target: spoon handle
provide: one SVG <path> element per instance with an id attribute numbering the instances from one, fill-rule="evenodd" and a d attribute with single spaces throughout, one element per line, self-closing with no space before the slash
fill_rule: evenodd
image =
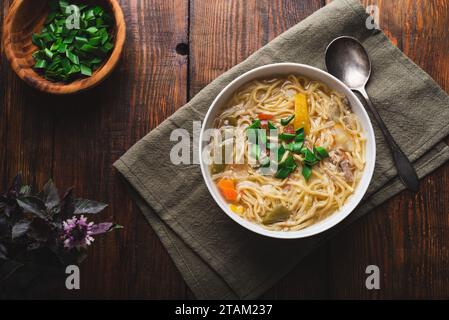
<path id="1" fill-rule="evenodd" d="M 366 100 L 367 104 L 386 140 L 389 146 L 400 178 L 404 185 L 410 190 L 416 192 L 419 190 L 419 179 L 416 172 L 414 168 L 406 156 L 400 148 L 394 139 L 391 135 L 385 124 L 377 110 L 372 103 L 365 89 L 363 88 L 357 90 L 364 98 Z"/>

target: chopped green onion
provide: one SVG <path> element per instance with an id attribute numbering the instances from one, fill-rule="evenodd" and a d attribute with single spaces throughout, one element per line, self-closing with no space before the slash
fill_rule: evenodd
<path id="1" fill-rule="evenodd" d="M 46 56 L 50 59 L 52 59 L 54 55 L 54 53 L 50 50 L 47 48 L 45 48 L 44 51 Z"/>
<path id="2" fill-rule="evenodd" d="M 294 142 L 296 143 L 291 143 L 286 146 L 286 149 L 292 152 L 297 154 L 301 153 L 301 150 L 303 146 L 303 143 L 298 143 Z"/>
<path id="3" fill-rule="evenodd" d="M 297 166 L 293 156 L 290 154 L 287 158 L 283 163 L 284 166 L 288 168 L 292 171 L 294 171 L 295 170 Z"/>
<path id="4" fill-rule="evenodd" d="M 285 167 L 280 167 L 282 168 L 279 168 L 275 175 L 276 178 L 280 179 L 284 179 L 288 177 L 291 173 L 291 170 Z"/>
<path id="5" fill-rule="evenodd" d="M 66 50 L 66 56 L 73 64 L 78 65 L 79 65 L 80 61 L 79 62 L 79 57 L 75 54 L 70 51 L 71 50 Z"/>
<path id="6" fill-rule="evenodd" d="M 35 68 L 40 69 L 46 68 L 47 64 L 46 60 L 37 60 L 35 64 Z"/>
<path id="7" fill-rule="evenodd" d="M 278 148 L 277 154 L 278 152 L 278 158 L 277 156 L 278 161 L 282 161 L 281 160 L 283 157 L 286 151 L 285 147 L 282 145 L 281 144 Z"/>
<path id="8" fill-rule="evenodd" d="M 305 137 L 304 133 L 300 134 L 297 134 L 295 138 L 295 142 L 302 143 L 305 141 Z"/>
<path id="9" fill-rule="evenodd" d="M 91 53 L 97 50 L 97 48 L 89 44 L 85 44 L 79 49 L 84 52 Z"/>
<path id="10" fill-rule="evenodd" d="M 303 148 L 301 151 L 301 152 L 304 156 L 304 163 L 311 166 L 315 165 L 319 160 L 316 157 L 313 152 L 306 148 Z"/>
<path id="11" fill-rule="evenodd" d="M 270 121 L 269 120 L 267 125 L 270 130 L 275 130 L 278 128 Z"/>
<path id="12" fill-rule="evenodd" d="M 283 133 L 279 135 L 279 137 L 281 140 L 288 141 L 293 139 L 297 136 L 294 134 L 287 133 Z"/>
<path id="13" fill-rule="evenodd" d="M 304 165 L 302 170 L 302 174 L 305 179 L 307 180 L 311 177 L 312 173 L 312 169 L 311 166 L 305 165 Z"/>
<path id="14" fill-rule="evenodd" d="M 258 119 L 254 121 L 247 129 L 260 129 L 261 127 L 261 121 Z"/>
<path id="15" fill-rule="evenodd" d="M 286 118 L 282 119 L 281 118 L 281 123 L 283 126 L 287 126 L 295 117 L 294 113 L 293 115 L 290 116 Z"/>
<path id="16" fill-rule="evenodd" d="M 34 67 L 47 79 L 53 81 L 71 81 L 80 77 L 91 76 L 95 70 L 101 66 L 114 46 L 114 40 L 110 33 L 113 23 L 113 18 L 99 5 L 80 4 L 74 1 L 60 0 L 49 0 L 48 4 L 50 11 L 39 34 L 32 34 L 32 43 L 38 48 L 32 55 L 35 61 Z M 80 13 L 80 29 L 69 29 L 66 22 L 70 15 L 70 10 L 65 10 L 72 4 L 77 5 Z"/>
<path id="17" fill-rule="evenodd" d="M 297 129 L 295 133 L 298 135 L 305 135 L 305 133 L 304 128 L 300 128 L 298 129 Z"/>
<path id="18" fill-rule="evenodd" d="M 86 28 L 86 32 L 90 33 L 91 34 L 96 34 L 98 31 L 99 30 L 95 27 L 91 27 L 87 29 Z"/>
<path id="19" fill-rule="evenodd" d="M 85 75 L 86 76 L 90 76 L 92 75 L 92 71 L 91 68 L 88 67 L 82 64 L 80 66 L 80 70 L 81 74 Z"/>
<path id="20" fill-rule="evenodd" d="M 325 158 L 329 157 L 329 155 L 326 149 L 318 146 L 319 147 L 314 147 L 314 152 L 315 156 L 321 160 Z"/>

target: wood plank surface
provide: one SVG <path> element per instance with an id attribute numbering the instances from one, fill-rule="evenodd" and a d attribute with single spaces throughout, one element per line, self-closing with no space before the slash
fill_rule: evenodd
<path id="1" fill-rule="evenodd" d="M 125 226 L 123 230 L 98 238 L 81 270 L 81 290 L 72 293 L 62 289 L 49 293 L 47 297 L 84 298 L 193 298 L 192 294 L 160 242 L 130 198 L 124 183 L 112 166 L 113 162 L 138 140 L 155 127 L 211 81 L 268 42 L 324 5 L 325 0 L 120 0 L 127 23 L 127 42 L 120 66 L 107 81 L 92 91 L 68 99 L 41 94 L 22 83 L 11 70 L 3 53 L 0 58 L 0 181 L 3 187 L 21 170 L 27 181 L 39 187 L 52 176 L 60 188 L 75 187 L 77 195 L 110 203 L 109 207 L 101 216 L 101 220 L 111 219 Z M 424 179 L 419 194 L 404 192 L 374 211 L 308 257 L 291 273 L 265 294 L 262 298 L 449 298 L 449 254 L 447 245 L 449 225 L 449 164 Z M 435 79 L 449 93 L 449 36 L 446 25 L 449 18 L 449 3 L 444 0 L 376 0 L 363 0 L 364 5 L 375 4 L 379 6 L 381 27 L 395 44 Z M 382 269 L 381 290 L 368 292 L 365 287 L 365 267 L 374 263 Z M 0 2 L 0 23 L 4 18 L 11 0 Z"/>
<path id="2" fill-rule="evenodd" d="M 402 193 L 378 208 L 331 241 L 329 274 L 330 297 L 335 298 L 449 298 L 449 250 L 447 246 L 449 226 L 449 165 L 447 164 L 422 180 L 419 193 L 414 194 L 407 191 Z M 449 3 L 443 0 L 395 1 L 384 0 L 374 1 L 364 0 L 365 5 L 374 4 L 378 6 L 380 14 L 380 27 L 400 49 L 435 79 L 445 91 L 449 93 L 449 35 L 446 30 L 446 25 L 449 18 Z M 370 264 L 379 265 L 381 273 L 381 290 L 366 290 L 365 285 L 365 268 Z"/>
<path id="3" fill-rule="evenodd" d="M 187 40 L 188 1 L 171 0 L 167 1 L 150 0 L 146 1 L 121 1 L 127 23 L 127 42 L 125 52 L 119 68 L 96 92 L 89 92 L 73 99 L 68 107 L 69 112 L 62 110 L 56 115 L 55 136 L 54 174 L 58 185 L 74 184 L 84 197 L 99 199 L 110 204 L 107 212 L 100 219 L 109 218 L 126 227 L 122 230 L 100 238 L 93 249 L 81 272 L 89 275 L 82 284 L 83 292 L 75 294 L 95 298 L 185 298 L 186 287 L 180 275 L 157 237 L 131 200 L 121 177 L 112 165 L 125 151 L 187 101 L 187 58 L 175 53 L 176 44 Z"/>
<path id="4" fill-rule="evenodd" d="M 24 172 L 26 180 L 40 187 L 48 178 L 53 177 L 58 186 L 66 188 L 74 186 L 77 195 L 106 202 L 110 205 L 98 219 L 103 220 L 112 220 L 126 227 L 122 230 L 97 238 L 95 245 L 90 250 L 88 259 L 81 267 L 81 291 L 68 292 L 62 288 L 51 296 L 94 298 L 184 298 L 186 294 L 186 285 L 159 240 L 132 201 L 121 177 L 112 165 L 127 149 L 187 101 L 187 57 L 176 54 L 175 48 L 178 43 L 187 41 L 188 19 L 188 2 L 176 0 L 154 0 L 136 1 L 121 1 L 127 24 L 127 41 L 121 63 L 113 75 L 95 90 L 70 97 L 57 97 L 39 93 L 23 84 L 11 71 L 2 55 L 2 78 L 6 76 L 1 111 L 2 134 L 6 134 L 7 147 L 0 150 L 0 159 L 7 158 L 7 165 L 1 168 L 9 181 L 19 169 Z M 8 5 L 8 1 L 1 4 L 4 13 Z"/>

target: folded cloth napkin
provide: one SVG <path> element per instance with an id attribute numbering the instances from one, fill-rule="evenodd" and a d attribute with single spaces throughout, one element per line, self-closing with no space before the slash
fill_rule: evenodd
<path id="1" fill-rule="evenodd" d="M 170 150 L 177 142 L 169 141 L 170 134 L 174 129 L 182 128 L 192 133 L 194 121 L 202 120 L 213 100 L 227 84 L 241 74 L 258 66 L 278 62 L 293 62 L 307 64 L 324 69 L 324 50 L 332 39 L 342 35 L 357 37 L 368 51 L 373 63 L 373 74 L 367 89 L 369 94 L 395 139 L 414 164 L 421 178 L 449 160 L 449 147 L 441 140 L 449 134 L 449 98 L 430 77 L 397 49 L 382 32 L 367 29 L 365 10 L 357 0 L 335 0 L 283 34 L 208 85 L 187 104 L 136 144 L 114 164 L 132 187 L 132 193 L 141 210 L 162 241 L 189 286 L 198 299 L 245 299 L 256 298 L 273 285 L 299 262 L 302 258 L 349 224 L 404 189 L 398 178 L 387 146 L 374 121 L 377 140 L 377 159 L 375 173 L 364 201 L 351 215 L 336 227 L 320 235 L 304 239 L 292 240 L 280 240 L 267 238 L 253 233 L 241 227 L 224 214 L 211 197 L 204 183 L 198 164 L 184 165 L 174 165 L 170 160 Z M 196 155 L 198 146 L 192 142 L 192 154 Z"/>

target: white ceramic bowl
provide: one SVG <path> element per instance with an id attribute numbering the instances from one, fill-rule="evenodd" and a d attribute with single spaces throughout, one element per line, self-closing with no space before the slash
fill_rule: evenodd
<path id="1" fill-rule="evenodd" d="M 236 222 L 247 229 L 262 235 L 275 238 L 286 239 L 294 239 L 306 237 L 318 234 L 333 227 L 349 215 L 356 207 L 362 199 L 368 187 L 372 177 L 375 165 L 376 151 L 375 137 L 371 122 L 363 106 L 351 90 L 339 80 L 326 72 L 311 66 L 301 64 L 289 63 L 279 63 L 262 66 L 254 69 L 238 77 L 223 89 L 213 102 L 204 119 L 200 136 L 200 162 L 202 174 L 209 191 L 217 203 L 228 216 Z M 244 219 L 231 211 L 228 205 L 212 180 L 206 160 L 203 156 L 203 151 L 209 141 L 203 141 L 204 131 L 213 127 L 214 120 L 222 111 L 222 107 L 234 93 L 243 85 L 255 79 L 280 75 L 287 75 L 289 74 L 302 75 L 312 80 L 321 81 L 333 89 L 345 95 L 348 99 L 353 111 L 360 119 L 366 138 L 366 163 L 363 175 L 355 191 L 348 199 L 343 207 L 324 219 L 315 224 L 298 231 L 271 231 Z"/>

